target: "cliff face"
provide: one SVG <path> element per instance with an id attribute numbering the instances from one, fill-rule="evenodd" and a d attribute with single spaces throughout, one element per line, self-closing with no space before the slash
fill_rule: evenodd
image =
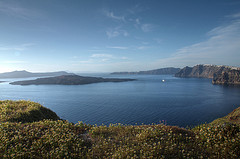
<path id="1" fill-rule="evenodd" d="M 197 65 L 193 67 L 188 67 L 188 66 L 182 69 L 177 73 L 175 75 L 176 77 L 191 78 L 210 78 L 214 79 L 212 81 L 213 84 L 234 85 L 240 85 L 240 68 L 236 68 L 227 66 L 206 65 Z"/>
<path id="2" fill-rule="evenodd" d="M 110 74 L 132 74 L 147 75 L 162 75 L 171 74 L 175 74 L 180 71 L 180 68 L 179 68 L 167 67 L 169 68 L 164 68 L 152 70 L 145 71 L 133 72 L 114 72 Z"/>
<path id="3" fill-rule="evenodd" d="M 197 65 L 193 67 L 188 67 L 188 66 L 182 69 L 177 73 L 174 75 L 177 77 L 182 77 L 187 78 L 185 77 L 202 78 L 213 78 L 215 73 L 219 72 L 228 71 L 232 69 L 229 67 L 223 66 L 207 65 Z"/>
<path id="4" fill-rule="evenodd" d="M 226 71 L 220 72 L 215 73 L 212 81 L 213 84 L 231 85 L 240 85 L 240 70 L 230 70 Z"/>

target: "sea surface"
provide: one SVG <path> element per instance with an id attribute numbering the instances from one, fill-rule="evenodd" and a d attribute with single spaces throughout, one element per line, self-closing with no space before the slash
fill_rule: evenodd
<path id="1" fill-rule="evenodd" d="M 24 79 L 0 79 L 0 81 L 9 81 L 0 84 L 0 100 L 29 100 L 37 102 L 57 113 L 59 117 L 74 123 L 81 121 L 88 124 L 107 125 L 111 123 L 134 124 L 142 124 L 163 123 L 169 125 L 176 125 L 182 127 L 190 127 L 205 123 L 210 122 L 217 118 L 225 116 L 234 109 L 240 106 L 240 87 L 229 87 L 211 84 L 211 79 L 191 78 L 177 78 L 170 75 L 120 75 L 98 74 L 91 74 L 87 76 L 90 76 L 111 78 L 115 77 L 120 78 L 127 78 L 138 79 L 135 81 L 115 83 L 109 82 L 84 85 L 36 85 L 24 86 L 10 85 L 9 82 L 21 80 Z"/>

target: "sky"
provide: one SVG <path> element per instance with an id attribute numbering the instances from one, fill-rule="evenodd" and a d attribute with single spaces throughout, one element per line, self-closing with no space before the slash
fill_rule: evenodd
<path id="1" fill-rule="evenodd" d="M 119 0 L 0 0 L 0 72 L 5 72 L 19 70 L 25 70 L 33 72 L 65 71 L 72 72 L 100 72 L 133 71 L 148 70 L 169 67 L 178 67 L 193 66 L 197 64 L 209 64 L 235 66 L 240 67 L 240 0 Z"/>

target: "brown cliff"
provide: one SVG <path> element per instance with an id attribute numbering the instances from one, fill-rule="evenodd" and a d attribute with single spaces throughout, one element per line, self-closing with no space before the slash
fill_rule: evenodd
<path id="1" fill-rule="evenodd" d="M 240 70 L 230 70 L 226 71 L 220 72 L 215 73 L 212 81 L 213 84 L 231 85 L 240 85 Z"/>
<path id="2" fill-rule="evenodd" d="M 175 77 L 190 78 L 210 78 L 214 79 L 212 81 L 213 84 L 232 85 L 240 85 L 240 68 L 227 66 L 208 65 L 197 65 L 193 67 L 185 67 L 175 74 Z"/>
<path id="3" fill-rule="evenodd" d="M 176 77 L 191 78 L 213 78 L 214 74 L 217 72 L 221 72 L 230 70 L 231 68 L 227 66 L 223 66 L 209 65 L 197 65 L 193 67 L 185 67 L 179 71 L 179 72 L 175 74 Z"/>

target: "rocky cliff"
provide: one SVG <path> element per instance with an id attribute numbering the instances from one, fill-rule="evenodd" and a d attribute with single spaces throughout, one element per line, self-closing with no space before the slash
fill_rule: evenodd
<path id="1" fill-rule="evenodd" d="M 216 72 L 214 75 L 212 82 L 214 84 L 230 85 L 240 85 L 240 70 L 227 70 L 229 71 Z"/>
<path id="2" fill-rule="evenodd" d="M 193 67 L 185 67 L 175 74 L 176 77 L 191 78 L 213 78 L 212 83 L 215 84 L 234 85 L 240 85 L 240 68 L 227 66 L 208 65 L 197 65 Z"/>
<path id="3" fill-rule="evenodd" d="M 197 65 L 193 67 L 185 67 L 179 71 L 179 72 L 174 75 L 177 77 L 182 77 L 187 78 L 185 77 L 198 78 L 213 78 L 214 74 L 217 73 L 226 72 L 233 69 L 232 67 L 225 66 L 209 65 Z"/>

